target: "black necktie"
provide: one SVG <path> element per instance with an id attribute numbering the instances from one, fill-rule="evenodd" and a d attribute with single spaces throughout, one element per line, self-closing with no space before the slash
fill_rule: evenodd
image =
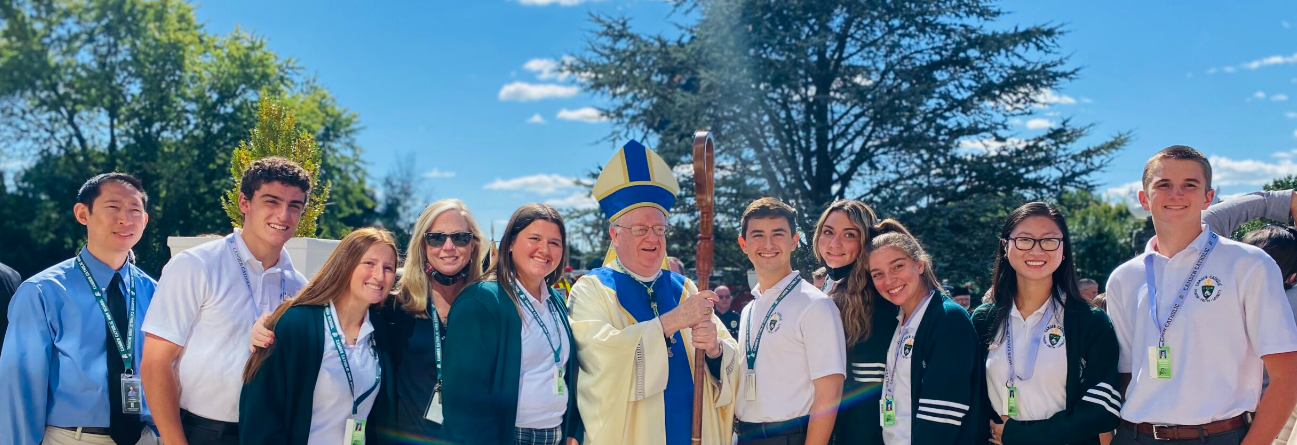
<path id="1" fill-rule="evenodd" d="M 110 436 L 117 445 L 135 444 L 139 441 L 143 426 L 139 415 L 122 413 L 121 376 L 125 371 L 124 365 L 111 331 L 106 324 L 106 339 L 109 399 L 110 405 Z M 123 342 L 126 343 L 128 335 L 128 313 L 127 300 L 122 290 L 122 275 L 115 273 L 108 289 L 107 303 Z M 134 346 L 127 344 L 127 349 Z"/>

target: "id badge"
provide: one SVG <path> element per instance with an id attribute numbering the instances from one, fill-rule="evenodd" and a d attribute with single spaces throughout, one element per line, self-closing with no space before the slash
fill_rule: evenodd
<path id="1" fill-rule="evenodd" d="M 441 425 L 444 420 L 440 392 L 441 394 L 441 385 L 439 382 L 434 389 L 433 396 L 425 413 L 425 419 Z"/>
<path id="2" fill-rule="evenodd" d="M 140 378 L 132 374 L 122 374 L 120 382 L 121 388 L 121 403 L 123 414 L 140 414 L 142 410 L 142 384 Z"/>
<path id="3" fill-rule="evenodd" d="M 896 421 L 896 409 L 894 400 L 891 396 L 880 400 L 880 426 L 887 427 L 895 425 Z"/>
<path id="4" fill-rule="evenodd" d="M 751 401 L 755 401 L 757 397 L 756 384 L 755 385 L 756 376 L 754 371 L 747 371 L 744 379 L 745 395 L 746 400 Z"/>
<path id="5" fill-rule="evenodd" d="M 1018 406 L 1017 393 L 1016 386 L 1008 386 L 1007 411 L 1007 415 L 1010 417 L 1015 417 L 1019 415 Z"/>
<path id="6" fill-rule="evenodd" d="M 1150 373 L 1150 377 L 1157 379 L 1168 379 L 1172 378 L 1172 372 L 1170 352 L 1170 347 L 1149 347 L 1149 363 L 1153 365 L 1149 368 Z"/>
<path id="7" fill-rule="evenodd" d="M 555 365 L 553 373 L 554 377 L 554 395 L 565 396 L 566 394 L 566 386 L 563 377 L 562 369 Z"/>
<path id="8" fill-rule="evenodd" d="M 365 437 L 366 421 L 359 419 L 347 419 L 346 426 L 346 430 L 343 441 L 343 445 L 365 445 Z"/>

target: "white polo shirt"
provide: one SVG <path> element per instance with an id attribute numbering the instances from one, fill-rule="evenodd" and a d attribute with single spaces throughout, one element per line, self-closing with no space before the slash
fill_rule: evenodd
<path id="1" fill-rule="evenodd" d="M 180 387 L 180 408 L 203 418 L 227 422 L 237 422 L 243 368 L 249 356 L 250 330 L 263 307 L 276 308 L 286 296 L 294 296 L 307 282 L 306 278 L 294 269 L 286 250 L 281 250 L 280 258 L 274 267 L 266 269 L 251 254 L 241 236 L 241 230 L 236 229 L 234 234 L 202 244 L 176 255 L 164 268 L 150 309 L 142 325 L 142 330 L 183 347 L 177 362 L 177 371 Z M 229 245 L 232 239 L 242 258 L 252 290 L 251 296 L 238 263 Z"/>
<path id="2" fill-rule="evenodd" d="M 379 360 L 370 344 L 374 329 L 366 310 L 356 344 L 343 346 L 351 373 L 354 386 L 354 397 L 339 355 L 326 321 L 321 320 L 324 329 L 322 334 L 324 345 L 321 365 L 312 399 L 312 413 L 307 445 L 336 445 L 346 434 L 346 420 L 353 418 L 366 420 L 382 388 L 376 384 Z M 357 407 L 356 415 L 352 414 L 353 402 L 372 387 L 373 391 Z M 332 315 L 336 324 L 340 320 L 334 304 L 330 303 L 327 309 Z M 336 327 L 342 334 L 342 326 Z"/>
<path id="3" fill-rule="evenodd" d="M 1014 419 L 1023 421 L 1044 420 L 1066 409 L 1067 393 L 1067 339 L 1063 330 L 1064 306 L 1052 297 L 1047 303 L 1025 318 L 1014 303 L 1008 320 L 1012 325 L 1014 361 L 1018 376 L 1028 375 L 1027 369 L 1030 344 L 1036 340 L 1035 333 L 1043 326 L 1033 372 L 1028 380 L 1015 379 L 1014 384 L 1017 388 L 1017 400 L 1018 414 Z M 1007 415 L 1009 369 L 1006 342 L 1002 327 L 997 330 L 998 343 L 990 345 L 985 367 L 988 393 L 992 406 L 998 415 Z M 1054 309 L 1049 320 L 1043 318 L 1051 305 Z"/>
<path id="4" fill-rule="evenodd" d="M 1221 237 L 1192 283 L 1184 302 L 1165 335 L 1170 352 L 1172 379 L 1150 378 L 1149 348 L 1158 346 L 1159 326 L 1150 313 L 1145 261 L 1151 256 L 1157 292 L 1158 320 L 1164 322 L 1210 235 L 1205 224 L 1200 235 L 1186 248 L 1169 259 L 1156 251 L 1157 237 L 1150 240 L 1145 252 L 1115 269 L 1108 283 L 1107 308 L 1120 344 L 1119 372 L 1133 374 L 1120 415 L 1129 422 L 1180 425 L 1201 425 L 1256 410 L 1262 387 L 1263 363 L 1260 356 L 1297 351 L 1297 325 L 1283 289 L 1281 273 L 1276 263 L 1258 248 Z"/>
<path id="5" fill-rule="evenodd" d="M 519 388 L 515 427 L 538 429 L 560 427 L 568 405 L 566 382 L 563 395 L 555 394 L 553 345 L 561 344 L 559 369 L 565 369 L 571 353 L 566 329 L 552 317 L 550 305 L 537 302 L 523 286 L 517 285 L 521 291 L 520 298 L 525 298 L 540 317 L 539 322 L 526 307 L 522 307 L 521 334 L 521 350 Z M 539 323 L 543 323 L 550 336 L 548 340 Z"/>
<path id="6" fill-rule="evenodd" d="M 813 380 L 835 374 L 845 376 L 846 356 L 845 340 L 839 311 L 831 299 L 809 282 L 801 279 L 796 270 L 769 289 L 752 289 L 754 300 L 745 307 L 741 316 L 739 336 L 741 377 L 738 388 L 736 415 L 739 420 L 752 423 L 764 423 L 790 420 L 809 414 L 814 398 Z M 761 326 L 768 311 L 792 279 L 800 281 L 776 307 L 762 335 L 755 364 L 756 386 L 756 400 L 747 400 L 746 393 L 748 375 L 745 357 L 750 343 L 756 345 L 757 332 L 748 325 Z"/>
<path id="7" fill-rule="evenodd" d="M 912 369 L 911 362 L 915 351 L 913 347 L 916 334 L 928 307 L 935 297 L 940 305 L 940 296 L 932 293 L 911 314 L 908 326 L 903 322 L 903 310 L 897 313 L 897 326 L 892 336 L 887 354 L 887 364 L 885 369 L 881 400 L 887 398 L 887 376 L 889 372 L 892 377 L 892 396 L 895 407 L 896 422 L 891 426 L 884 426 L 882 430 L 883 442 L 889 445 L 908 445 L 911 441 L 914 408 L 912 404 Z M 903 349 L 898 353 L 897 349 L 898 343 Z"/>

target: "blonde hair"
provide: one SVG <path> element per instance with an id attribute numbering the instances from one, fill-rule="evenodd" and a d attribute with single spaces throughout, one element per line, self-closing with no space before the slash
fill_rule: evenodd
<path id="1" fill-rule="evenodd" d="M 474 239 L 467 263 L 464 267 L 468 268 L 466 283 L 476 282 L 483 276 L 487 253 L 488 242 L 464 203 L 457 199 L 444 199 L 432 203 L 423 210 L 415 223 L 406 253 L 407 255 L 401 279 L 397 286 L 396 301 L 402 310 L 418 318 L 427 318 L 428 295 L 430 295 L 430 286 L 428 273 L 425 268 L 428 261 L 426 251 L 427 243 L 424 236 L 428 231 L 437 217 L 448 211 L 457 211 L 467 222 Z"/>
<path id="2" fill-rule="evenodd" d="M 399 252 L 396 247 L 394 236 L 385 230 L 371 227 L 365 227 L 353 231 L 346 236 L 330 255 L 316 275 L 296 296 L 281 303 L 265 323 L 265 327 L 272 330 L 280 319 L 289 308 L 296 306 L 326 306 L 350 292 L 351 280 L 354 271 L 370 248 L 376 244 L 384 244 L 391 248 L 395 257 L 399 259 Z M 245 365 L 243 376 L 244 382 L 250 381 L 275 347 L 273 343 L 270 347 L 259 349 L 251 355 Z"/>
<path id="3" fill-rule="evenodd" d="M 944 291 L 934 272 L 931 258 L 918 241 L 900 222 L 890 218 L 882 221 L 871 230 L 871 238 L 868 244 L 868 253 L 872 253 L 884 247 L 893 247 L 901 251 L 911 259 L 922 264 L 924 268 L 922 279 L 931 290 L 944 294 Z"/>
<path id="4" fill-rule="evenodd" d="M 819 249 L 819 241 L 828 217 L 834 211 L 843 212 L 860 232 L 857 257 L 853 259 L 852 269 L 844 283 L 830 290 L 829 295 L 838 307 L 841 314 L 847 347 L 869 338 L 871 330 L 871 318 L 874 312 L 873 297 L 865 291 L 869 284 L 869 270 L 867 258 L 867 249 L 870 239 L 870 231 L 877 222 L 877 218 L 872 209 L 861 201 L 853 200 L 840 200 L 831 204 L 822 214 L 817 222 L 812 242 L 813 250 L 816 260 L 823 263 L 823 257 Z"/>

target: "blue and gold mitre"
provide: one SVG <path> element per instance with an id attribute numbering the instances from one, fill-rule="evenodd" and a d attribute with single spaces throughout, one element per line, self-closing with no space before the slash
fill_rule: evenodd
<path id="1" fill-rule="evenodd" d="M 603 169 L 593 187 L 593 194 L 608 221 L 614 220 L 630 210 L 642 207 L 655 207 L 668 216 L 680 187 L 671 169 L 661 157 L 635 140 L 631 140 L 616 153 Z"/>

